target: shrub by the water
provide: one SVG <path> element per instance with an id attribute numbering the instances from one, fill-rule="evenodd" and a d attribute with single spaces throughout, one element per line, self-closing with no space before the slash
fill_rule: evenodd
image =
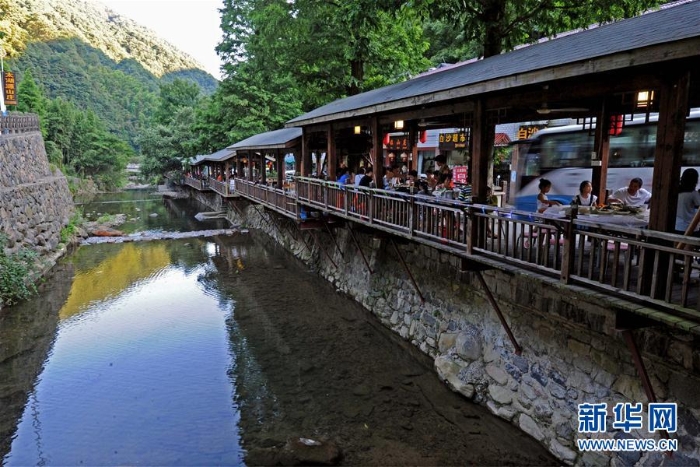
<path id="1" fill-rule="evenodd" d="M 27 298 L 36 292 L 36 287 L 30 276 L 36 257 L 36 253 L 30 250 L 23 248 L 16 252 L 9 255 L 5 253 L 5 247 L 7 243 L 7 238 L 5 234 L 0 234 L 0 305 L 11 305 Z"/>

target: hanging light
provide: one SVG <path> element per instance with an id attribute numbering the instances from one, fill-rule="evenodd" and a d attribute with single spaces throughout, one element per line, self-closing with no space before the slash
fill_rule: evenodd
<path id="1" fill-rule="evenodd" d="M 419 139 L 420 143 L 426 143 L 427 139 L 427 132 L 428 131 L 424 130 L 419 133 Z"/>
<path id="2" fill-rule="evenodd" d="M 649 108 L 653 104 L 654 98 L 654 90 L 644 90 L 637 93 L 637 99 L 636 108 Z"/>
<path id="3" fill-rule="evenodd" d="M 383 140 L 383 144 L 385 145 L 389 145 L 390 141 L 391 141 L 389 133 L 386 133 Z"/>
<path id="4" fill-rule="evenodd" d="M 354 134 L 357 135 L 361 134 L 361 130 L 362 130 L 361 126 L 354 126 Z"/>
<path id="5" fill-rule="evenodd" d="M 404 127 L 404 121 L 402 120 L 398 120 L 394 122 L 394 128 L 398 130 L 402 130 Z"/>

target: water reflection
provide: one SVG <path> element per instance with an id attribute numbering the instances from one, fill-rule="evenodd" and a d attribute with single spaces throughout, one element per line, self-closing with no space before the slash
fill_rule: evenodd
<path id="1" fill-rule="evenodd" d="M 8 453 L 12 437 L 49 352 L 54 340 L 58 322 L 58 312 L 65 301 L 70 289 L 73 275 L 73 267 L 70 263 L 56 266 L 51 276 L 40 287 L 40 295 L 34 299 L 21 305 L 0 310 L 0 460 Z"/>
<path id="2" fill-rule="evenodd" d="M 106 465 L 129 464 L 170 465 L 236 465 L 241 463 L 243 454 L 238 442 L 238 412 L 234 403 L 235 381 L 228 376 L 235 364 L 234 356 L 230 353 L 225 321 L 232 312 L 232 304 L 203 289 L 198 279 L 209 269 L 205 243 L 200 241 L 189 243 L 173 241 L 131 245 L 100 245 L 82 249 L 73 264 L 76 269 L 76 280 L 95 291 L 82 293 L 70 306 L 72 313 L 63 313 L 55 343 L 22 416 L 10 452 L 5 458 L 5 465 Z M 198 266 L 185 268 L 162 262 L 170 253 L 163 250 L 167 245 L 190 252 L 185 257 L 198 257 Z M 113 267 L 132 248 L 143 251 L 128 258 L 144 267 L 143 274 L 133 275 L 134 265 Z"/>

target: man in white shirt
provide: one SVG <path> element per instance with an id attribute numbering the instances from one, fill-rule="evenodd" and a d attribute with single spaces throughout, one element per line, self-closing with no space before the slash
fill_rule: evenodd
<path id="1" fill-rule="evenodd" d="M 643 183 L 641 178 L 633 178 L 630 182 L 628 187 L 619 188 L 612 193 L 608 199 L 608 202 L 620 202 L 629 207 L 641 207 L 648 203 L 651 197 L 651 193 L 648 191 L 642 188 Z"/>

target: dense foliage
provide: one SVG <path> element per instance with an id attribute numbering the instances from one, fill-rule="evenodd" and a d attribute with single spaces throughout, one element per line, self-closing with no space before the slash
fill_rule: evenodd
<path id="1" fill-rule="evenodd" d="M 199 109 L 195 131 L 199 139 L 196 147 L 200 153 L 216 150 L 253 134 L 278 128 L 288 119 L 342 97 L 405 80 L 443 62 L 453 63 L 480 56 L 487 56 L 570 29 L 632 16 L 659 3 L 655 0 L 590 1 L 562 0 L 346 0 L 224 0 L 221 25 L 224 37 L 217 50 L 224 61 L 226 76 L 216 93 Z"/>
<path id="2" fill-rule="evenodd" d="M 9 305 L 16 303 L 27 298 L 36 292 L 35 286 L 30 277 L 36 256 L 35 252 L 25 249 L 21 249 L 17 252 L 9 255 L 5 253 L 5 247 L 7 244 L 7 238 L 4 234 L 0 233 L 0 308 L 3 304 Z"/>

